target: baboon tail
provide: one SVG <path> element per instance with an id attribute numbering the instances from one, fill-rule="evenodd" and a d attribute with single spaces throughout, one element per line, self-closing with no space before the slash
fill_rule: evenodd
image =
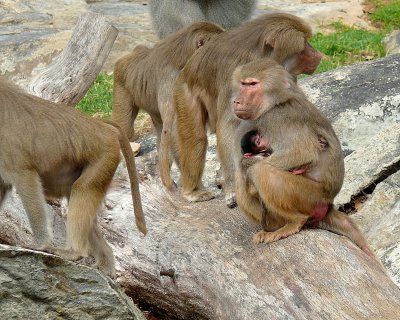
<path id="1" fill-rule="evenodd" d="M 323 220 L 319 223 L 318 227 L 323 229 L 328 230 L 337 234 L 345 236 L 351 240 L 359 247 L 370 256 L 373 256 L 372 250 L 369 247 L 364 237 L 358 227 L 352 219 L 344 213 L 337 210 L 331 205 L 326 215 Z"/>
<path id="2" fill-rule="evenodd" d="M 118 125 L 108 120 L 103 120 L 107 123 L 118 129 L 118 137 L 122 153 L 125 159 L 128 173 L 130 180 L 131 191 L 134 208 L 135 217 L 135 221 L 138 228 L 145 236 L 147 233 L 147 229 L 144 216 L 141 199 L 136 167 L 134 155 L 127 137 L 121 130 Z"/>
<path id="3" fill-rule="evenodd" d="M 329 210 L 327 214 L 323 220 L 319 223 L 318 227 L 323 229 L 328 230 L 337 234 L 345 236 L 352 241 L 369 256 L 374 259 L 384 273 L 387 273 L 386 270 L 379 259 L 377 257 L 367 243 L 362 233 L 354 221 L 349 216 L 344 213 L 337 210 L 331 205 Z"/>

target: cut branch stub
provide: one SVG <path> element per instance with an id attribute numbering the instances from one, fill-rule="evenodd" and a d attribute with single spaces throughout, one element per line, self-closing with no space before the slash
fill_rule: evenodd
<path id="1" fill-rule="evenodd" d="M 109 54 L 118 33 L 117 29 L 106 21 L 105 16 L 91 12 L 82 14 L 73 30 L 71 38 L 67 46 L 63 51 L 43 72 L 32 78 L 28 86 L 28 91 L 33 94 L 51 101 L 63 103 L 74 107 L 83 97 L 96 78 Z"/>

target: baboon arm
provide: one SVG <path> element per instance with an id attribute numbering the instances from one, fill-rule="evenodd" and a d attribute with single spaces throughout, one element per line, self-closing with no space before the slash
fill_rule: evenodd
<path id="1" fill-rule="evenodd" d="M 284 171 L 289 171 L 309 165 L 316 163 L 317 158 L 312 156 L 312 154 L 308 155 L 304 155 L 293 153 L 289 153 L 285 154 L 274 154 L 270 156 L 263 159 L 259 159 L 259 165 L 262 169 L 263 165 L 272 166 L 276 168 L 280 169 Z"/>
<path id="2" fill-rule="evenodd" d="M 261 160 L 261 162 L 283 170 L 288 171 L 308 165 L 312 165 L 317 163 L 319 156 L 318 148 L 316 145 L 319 141 L 310 141 L 309 133 L 305 132 L 302 135 L 300 131 L 299 134 L 288 143 L 285 144 L 291 146 L 289 149 L 284 146 L 281 150 L 276 150 L 269 156 Z"/>
<path id="3" fill-rule="evenodd" d="M 265 158 L 266 157 L 260 156 L 251 156 L 253 157 L 245 158 L 247 157 L 242 157 L 241 163 L 243 168 L 248 168 L 256 163 L 261 160 Z"/>

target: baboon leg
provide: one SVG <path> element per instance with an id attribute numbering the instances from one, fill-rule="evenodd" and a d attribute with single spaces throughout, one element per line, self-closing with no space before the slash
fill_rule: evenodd
<path id="1" fill-rule="evenodd" d="M 182 191 L 183 195 L 187 200 L 192 202 L 209 200 L 214 197 L 213 193 L 202 190 L 198 190 L 202 188 L 201 180 L 204 169 L 207 145 L 206 124 L 206 117 L 201 102 L 196 99 L 192 99 L 187 93 L 183 92 L 182 102 L 178 98 L 176 107 L 177 115 L 177 124 L 179 136 L 178 140 Z M 185 106 L 178 106 L 184 102 Z"/>
<path id="2" fill-rule="evenodd" d="M 160 139 L 160 145 L 158 150 L 159 154 L 160 177 L 166 189 L 171 191 L 176 188 L 176 183 L 172 180 L 171 175 L 171 168 L 173 160 L 171 154 L 175 154 L 173 150 L 174 146 L 171 140 L 172 136 L 171 130 L 173 125 L 174 116 L 171 111 L 171 113 L 167 114 L 164 120 L 162 131 Z M 177 164 L 179 165 L 179 161 Z"/>
<path id="3" fill-rule="evenodd" d="M 162 133 L 163 127 L 163 123 L 161 119 L 153 119 L 152 117 L 152 122 L 155 129 L 157 141 L 157 150 L 159 151 L 160 149 L 160 145 Z"/>
<path id="4" fill-rule="evenodd" d="M 258 162 L 249 169 L 249 178 L 269 212 L 274 215 L 280 217 L 289 221 L 294 213 L 300 213 L 309 217 L 313 217 L 316 208 L 325 204 L 326 210 L 328 207 L 329 199 L 327 199 L 321 183 L 309 179 L 300 175 L 295 175 L 291 172 L 285 171 L 270 165 L 263 160 Z"/>
<path id="5" fill-rule="evenodd" d="M 260 201 L 249 191 L 249 187 L 246 174 L 242 171 L 238 170 L 236 173 L 236 191 L 237 201 L 239 205 L 241 210 L 242 210 L 251 218 L 258 223 L 262 223 L 262 209 L 263 211 L 262 201 Z"/>
<path id="6" fill-rule="evenodd" d="M 232 155 L 236 151 L 233 148 L 232 143 L 226 133 L 234 132 L 234 128 L 231 128 L 231 124 L 223 119 L 219 121 L 216 129 L 217 143 L 217 147 L 218 155 L 220 162 L 220 166 L 219 173 L 222 177 L 223 184 L 223 188 L 225 195 L 225 200 L 226 204 L 229 208 L 233 208 L 237 205 L 236 201 L 235 188 L 234 182 L 235 178 L 234 176 L 235 168 L 233 159 Z"/>
<path id="7" fill-rule="evenodd" d="M 24 171 L 19 171 L 15 181 L 14 181 L 17 193 L 20 195 L 23 206 L 28 216 L 35 241 L 34 249 L 43 250 L 50 245 L 52 234 L 52 229 L 46 206 L 46 203 L 39 175 L 35 170 L 26 170 Z"/>
<path id="8" fill-rule="evenodd" d="M 304 177 L 282 170 L 261 161 L 249 169 L 249 179 L 257 191 L 261 201 L 265 207 L 266 223 L 263 227 L 264 230 L 258 233 L 254 237 L 254 241 L 258 243 L 262 242 L 269 243 L 287 237 L 300 231 L 304 224 L 317 213 L 321 213 L 317 209 L 321 207 L 326 210 L 321 210 L 324 216 L 328 209 L 324 195 L 323 189 L 320 184 Z M 262 215 L 264 207 L 259 214 Z M 262 175 L 258 174 L 262 171 Z"/>
<path id="9" fill-rule="evenodd" d="M 1 207 L 3 202 L 6 197 L 6 196 L 11 189 L 13 187 L 9 184 L 6 184 L 2 179 L 0 176 L 0 209 Z"/>
<path id="10" fill-rule="evenodd" d="M 95 258 L 96 262 L 96 266 L 103 272 L 113 278 L 115 278 L 115 261 L 113 253 L 111 248 L 104 238 L 99 229 L 96 222 L 89 236 L 90 250 L 89 254 Z"/>
<path id="11" fill-rule="evenodd" d="M 96 261 L 101 268 L 104 267 L 103 271 L 109 274 L 109 270 L 113 264 L 114 259 L 109 247 L 104 245 L 105 240 L 103 238 L 100 245 L 95 242 L 99 240 L 99 234 L 97 229 L 97 212 L 117 167 L 119 162 L 119 143 L 116 141 L 109 145 L 107 154 L 100 156 L 98 160 L 84 169 L 81 175 L 75 182 L 72 188 L 69 204 L 69 209 L 67 219 L 67 245 L 69 249 L 78 254 L 83 256 L 94 255 L 97 260 L 100 256 L 101 261 Z"/>

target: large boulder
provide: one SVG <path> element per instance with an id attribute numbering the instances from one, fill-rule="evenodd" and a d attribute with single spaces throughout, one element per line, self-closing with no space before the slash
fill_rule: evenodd
<path id="1" fill-rule="evenodd" d="M 24 249 L 0 245 L 0 319 L 30 319 L 34 320 L 53 319 L 92 319 L 117 320 L 121 319 L 146 320 L 146 318 L 141 312 L 123 292 L 118 285 L 94 269 L 63 260 L 55 256 Z"/>
<path id="2" fill-rule="evenodd" d="M 393 54 L 399 54 L 400 52 L 400 30 L 393 30 L 389 35 L 384 38 L 383 42 L 385 49 L 385 50 L 388 55 Z"/>

